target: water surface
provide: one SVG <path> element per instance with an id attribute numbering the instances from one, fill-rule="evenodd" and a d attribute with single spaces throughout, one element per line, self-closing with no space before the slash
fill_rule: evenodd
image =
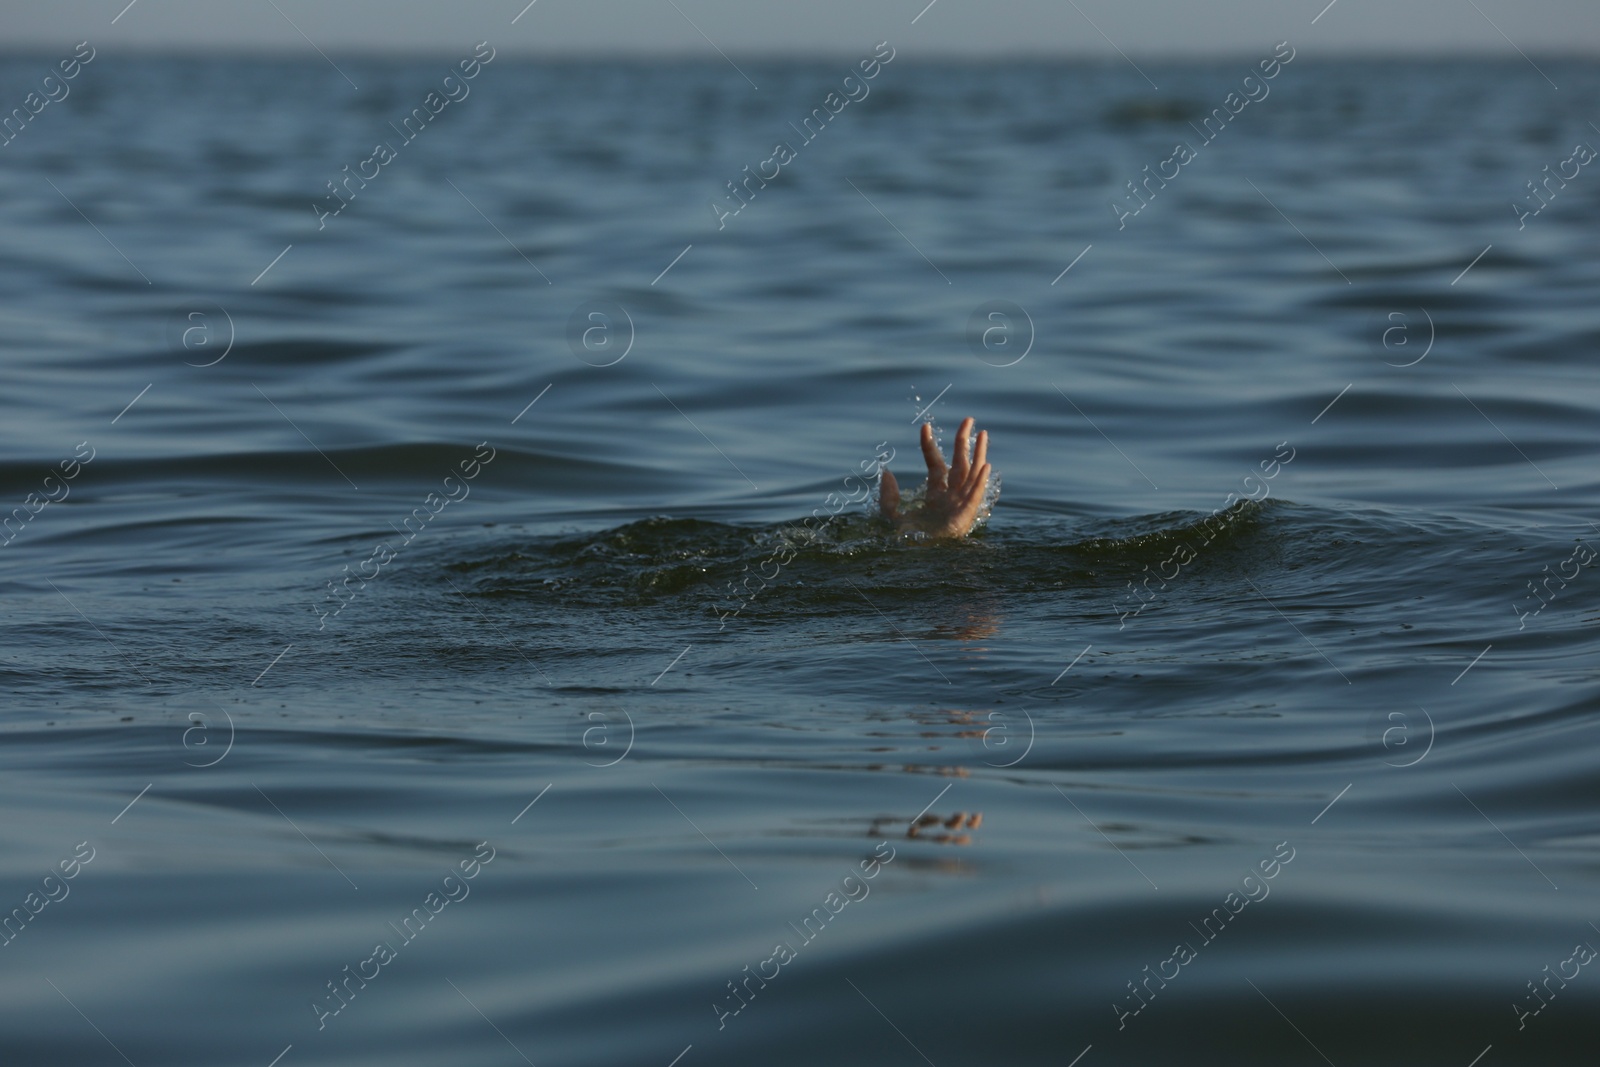
<path id="1" fill-rule="evenodd" d="M 1247 62 L 1145 66 L 1159 92 L 1127 65 L 927 63 L 909 46 L 721 230 L 709 205 L 836 87 L 855 61 L 742 61 L 758 92 L 722 62 L 529 64 L 503 55 L 320 230 L 312 204 L 442 80 L 446 62 L 365 60 L 289 61 L 124 58 L 109 49 L 2 151 L 0 489 L 27 516 L 4 549 L 2 893 L 27 915 L 0 958 L 6 1062 L 371 1064 L 1038 1063 L 1469 1064 L 1591 1063 L 1599 979 L 1571 960 L 1575 943 L 1598 943 L 1594 514 L 1597 177 L 1586 167 L 1521 228 L 1511 204 L 1595 134 L 1593 67 L 1541 58 L 1559 93 L 1522 62 L 1327 62 L 1300 55 L 1121 229 L 1110 205 L 1243 82 Z M 887 444 L 903 484 L 915 482 L 917 422 L 986 426 L 1004 487 L 991 523 L 969 542 L 919 547 L 885 538 L 850 476 Z M 0 100 L 21 99 L 57 56 L 0 63 Z M 994 300 L 1015 304 L 1004 349 L 968 342 Z M 771 562 L 799 519 L 839 511 L 784 564 Z"/>

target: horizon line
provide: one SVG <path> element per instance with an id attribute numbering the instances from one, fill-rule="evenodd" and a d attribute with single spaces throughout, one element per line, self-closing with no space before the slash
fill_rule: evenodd
<path id="1" fill-rule="evenodd" d="M 509 58 L 578 63 L 597 60 L 724 61 L 725 55 L 692 46 L 670 49 L 651 46 L 584 49 L 579 48 L 501 47 L 499 54 Z M 161 42 L 124 44 L 119 51 L 120 56 L 201 58 L 218 56 L 317 61 L 292 44 L 253 44 L 245 42 L 196 42 L 179 43 Z M 987 61 L 1061 61 L 1114 64 L 1124 59 L 1116 54 L 1090 50 L 993 48 L 989 49 L 955 49 L 935 47 L 905 59 L 911 62 L 964 60 Z M 1304 59 L 1458 59 L 1514 61 L 1525 56 L 1487 46 L 1423 48 L 1366 46 L 1335 46 Z M 407 46 L 335 46 L 325 49 L 328 54 L 355 59 L 435 59 L 454 56 L 454 51 L 429 45 Z M 831 61 L 855 57 L 855 52 L 845 48 L 783 49 L 728 49 L 728 54 L 754 61 Z M 1192 48 L 1152 49 L 1131 53 L 1151 61 L 1228 61 L 1255 56 L 1254 52 L 1224 48 Z M 0 44 L 0 61 L 55 56 L 59 43 Z M 1533 48 L 1526 53 L 1553 61 L 1592 61 L 1600 52 L 1600 45 L 1557 49 Z"/>

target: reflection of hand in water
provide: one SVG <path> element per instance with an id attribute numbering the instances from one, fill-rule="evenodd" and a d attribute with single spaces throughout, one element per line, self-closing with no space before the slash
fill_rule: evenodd
<path id="1" fill-rule="evenodd" d="M 982 812 L 958 811 L 947 818 L 931 813 L 925 813 L 910 823 L 905 833 L 905 837 L 930 843 L 960 846 L 970 845 L 973 841 L 969 833 L 949 831 L 975 830 L 982 826 L 983 818 Z M 881 836 L 884 828 L 899 821 L 891 817 L 881 817 L 873 820 L 868 836 Z"/>
<path id="2" fill-rule="evenodd" d="M 901 513 L 899 487 L 893 474 L 886 467 L 882 472 L 880 491 L 880 513 L 902 532 L 918 532 L 934 538 L 959 538 L 967 536 L 975 525 L 989 485 L 991 469 L 987 461 L 987 431 L 978 432 L 975 453 L 972 448 L 973 418 L 963 419 L 956 436 L 952 465 L 947 466 L 934 438 L 931 425 L 924 423 L 921 432 L 921 445 L 928 472 L 924 495 L 920 504 Z"/>
<path id="3" fill-rule="evenodd" d="M 965 620 L 959 625 L 954 621 L 938 624 L 933 627 L 933 632 L 941 636 L 948 635 L 960 640 L 975 641 L 993 637 L 1000 632 L 1001 616 L 984 604 L 963 605 L 962 610 L 965 614 Z M 977 651 L 982 652 L 987 650 L 980 646 Z"/>
<path id="4" fill-rule="evenodd" d="M 963 833 L 952 834 L 946 833 L 936 833 L 926 838 L 921 832 L 923 828 L 942 824 L 945 830 L 975 829 L 982 825 L 982 812 L 970 813 L 959 811 L 947 819 L 942 819 L 934 814 L 925 814 L 908 828 L 906 838 L 920 838 L 942 844 L 967 845 L 971 843 L 970 835 Z"/>

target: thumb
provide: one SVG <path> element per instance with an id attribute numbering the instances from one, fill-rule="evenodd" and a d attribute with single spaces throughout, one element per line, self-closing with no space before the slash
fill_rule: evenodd
<path id="1" fill-rule="evenodd" d="M 900 496 L 897 481 L 892 473 L 886 467 L 881 471 L 880 488 L 880 512 L 883 517 L 892 521 L 896 518 Z"/>

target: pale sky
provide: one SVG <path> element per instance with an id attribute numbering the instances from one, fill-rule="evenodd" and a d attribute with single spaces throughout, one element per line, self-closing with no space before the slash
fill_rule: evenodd
<path id="1" fill-rule="evenodd" d="M 1080 55 L 1241 54 L 1285 38 L 1314 54 L 1475 52 L 1509 55 L 1600 51 L 1600 5 L 1594 0 L 1333 0 L 1184 0 L 933 0 L 810 0 L 539 0 L 524 9 L 527 0 L 133 0 L 0 0 L 0 50 L 45 49 L 85 39 L 106 50 L 257 49 L 288 53 L 375 51 L 459 51 L 463 41 L 489 40 L 500 50 L 541 54 L 627 52 L 854 54 L 866 43 L 887 39 L 913 56 L 1018 52 Z"/>

